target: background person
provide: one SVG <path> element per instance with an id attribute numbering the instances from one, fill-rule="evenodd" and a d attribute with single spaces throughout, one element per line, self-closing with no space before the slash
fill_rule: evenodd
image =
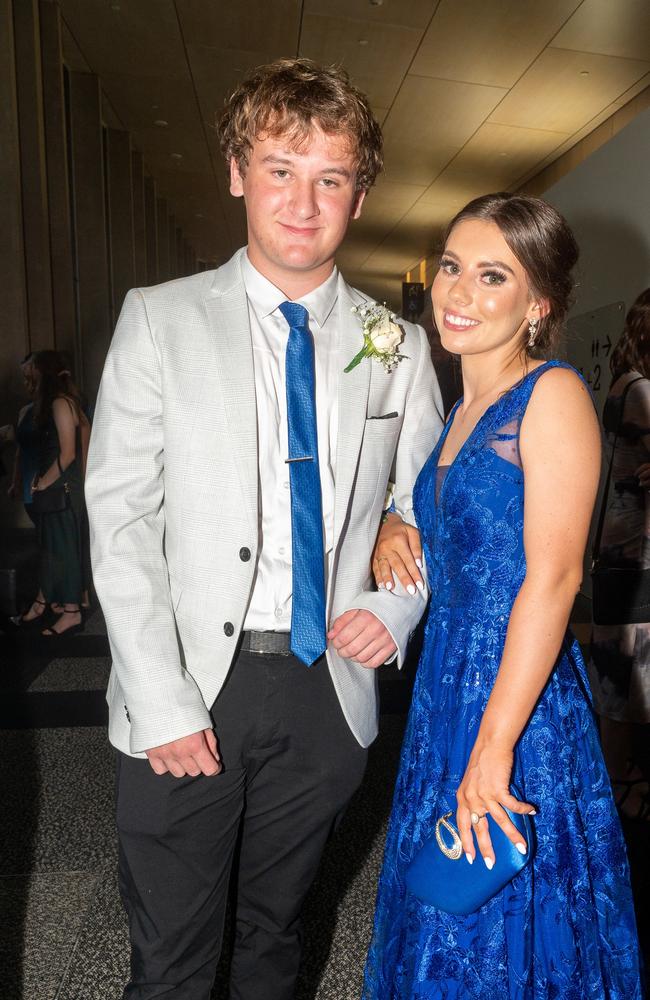
<path id="1" fill-rule="evenodd" d="M 608 444 L 605 460 L 612 463 L 611 484 L 604 500 L 605 510 L 598 562 L 602 566 L 650 571 L 650 289 L 646 289 L 638 297 L 627 314 L 624 329 L 610 360 L 612 381 L 603 412 L 603 422 Z M 619 808 L 626 817 L 650 821 L 650 799 L 648 795 L 650 700 L 650 622 L 621 624 L 594 625 L 591 640 L 590 679 L 596 709 L 599 714 L 603 749 Z"/>
<path id="2" fill-rule="evenodd" d="M 432 293 L 434 317 L 444 348 L 462 358 L 463 392 L 414 487 L 414 508 L 424 550 L 432 594 L 391 816 L 363 995 L 364 1000 L 464 1000 L 471 995 L 527 1000 L 544 997 L 641 1000 L 637 939 L 625 848 L 600 748 L 579 646 L 565 630 L 581 577 L 583 556 L 599 477 L 600 437 L 593 403 L 581 377 L 566 362 L 537 360 L 538 352 L 553 348 L 566 313 L 578 248 L 567 224 L 550 205 L 530 197 L 494 193 L 471 201 L 450 223 Z M 526 868 L 475 912 L 460 917 L 424 903 L 405 890 L 404 870 L 450 806 L 456 804 L 456 821 L 465 854 L 454 863 L 495 867 L 488 815 L 524 855 L 528 847 L 505 811 L 534 814 L 535 852 Z M 379 585 L 391 582 L 391 559 L 408 585 L 420 579 L 403 571 L 404 560 L 414 562 L 403 544 L 401 566 L 391 555 L 406 534 L 394 514 L 384 527 L 376 555 Z M 521 802 L 511 792 L 511 781 L 521 793 Z"/>
<path id="3" fill-rule="evenodd" d="M 64 509 L 38 513 L 37 520 L 41 561 L 39 575 L 39 592 L 21 622 L 26 623 L 42 618 L 47 602 L 61 607 L 57 620 L 41 632 L 45 637 L 52 638 L 66 634 L 71 635 L 82 629 L 81 603 L 83 590 L 82 547 L 83 507 L 83 454 L 89 431 L 88 421 L 82 410 L 79 394 L 68 370 L 63 368 L 59 352 L 47 350 L 34 353 L 33 360 L 35 395 L 33 413 L 33 422 L 39 444 L 38 471 L 32 483 L 33 496 L 66 484 L 67 502 Z"/>

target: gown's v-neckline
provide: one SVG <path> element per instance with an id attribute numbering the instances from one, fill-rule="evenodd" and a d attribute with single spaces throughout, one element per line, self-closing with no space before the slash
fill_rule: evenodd
<path id="1" fill-rule="evenodd" d="M 485 409 L 465 439 L 451 462 L 441 463 L 440 460 L 446 439 L 451 429 L 457 410 L 464 400 L 464 396 L 459 397 L 451 411 L 446 425 L 441 436 L 436 469 L 447 469 L 446 481 L 449 473 L 487 416 L 500 403 L 516 388 L 520 387 L 529 377 L 551 363 L 550 361 L 546 361 L 528 372 L 518 381 L 507 389 Z"/>

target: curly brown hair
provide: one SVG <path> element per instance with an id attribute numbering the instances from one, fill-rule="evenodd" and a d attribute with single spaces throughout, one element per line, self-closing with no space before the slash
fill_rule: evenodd
<path id="1" fill-rule="evenodd" d="M 356 190 L 365 192 L 372 186 L 383 165 L 383 141 L 381 131 L 365 96 L 351 84 L 348 75 L 342 68 L 334 66 L 324 67 L 308 58 L 278 60 L 258 68 L 242 82 L 228 100 L 217 122 L 217 128 L 222 152 L 228 164 L 234 157 L 243 176 L 255 140 L 265 137 L 289 136 L 293 148 L 298 149 L 310 136 L 315 123 L 326 134 L 347 137 L 356 160 Z"/>
<path id="2" fill-rule="evenodd" d="M 443 246 L 447 241 L 455 225 L 467 219 L 478 219 L 494 222 L 499 228 L 506 243 L 526 272 L 530 290 L 535 297 L 549 300 L 550 312 L 539 321 L 533 349 L 528 349 L 526 333 L 525 347 L 528 353 L 546 353 L 556 348 L 571 300 L 574 284 L 572 273 L 579 256 L 579 248 L 569 225 L 557 210 L 543 200 L 530 196 L 501 192 L 481 196 L 468 203 L 450 222 L 445 232 Z"/>
<path id="3" fill-rule="evenodd" d="M 646 378 L 650 378 L 650 287 L 641 292 L 627 313 L 623 330 L 610 359 L 610 366 L 614 381 L 624 374 L 630 371 L 637 371 Z"/>

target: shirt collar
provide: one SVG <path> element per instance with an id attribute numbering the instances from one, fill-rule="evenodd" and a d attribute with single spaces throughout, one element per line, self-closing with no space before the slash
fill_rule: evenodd
<path id="1" fill-rule="evenodd" d="M 246 252 L 242 258 L 242 274 L 246 293 L 259 319 L 262 320 L 277 310 L 279 306 L 287 299 L 286 295 L 264 276 L 253 266 Z M 321 329 L 329 317 L 336 303 L 338 295 L 338 270 L 335 266 L 331 275 L 318 287 L 296 300 L 307 309 L 311 320 L 314 320 Z"/>

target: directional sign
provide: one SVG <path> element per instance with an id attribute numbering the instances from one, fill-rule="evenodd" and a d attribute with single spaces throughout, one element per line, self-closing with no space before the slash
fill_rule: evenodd
<path id="1" fill-rule="evenodd" d="M 570 318 L 567 327 L 567 358 L 584 376 L 593 394 L 600 416 L 611 381 L 611 373 L 609 362 L 612 350 L 619 337 L 623 327 L 625 314 L 625 303 L 616 302 L 584 314 Z"/>

